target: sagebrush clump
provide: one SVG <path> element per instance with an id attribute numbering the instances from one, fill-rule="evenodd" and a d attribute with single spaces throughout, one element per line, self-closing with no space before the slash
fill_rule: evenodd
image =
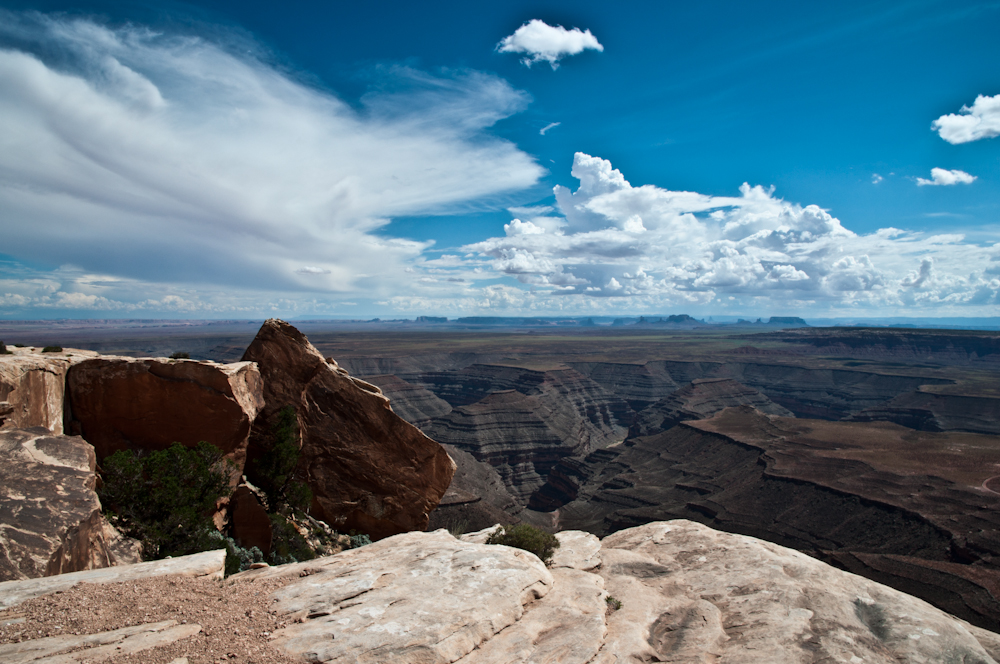
<path id="1" fill-rule="evenodd" d="M 0 355 L 5 354 L 12 354 L 7 349 L 5 344 L 1 339 L 0 342 Z"/>
<path id="2" fill-rule="evenodd" d="M 486 543 L 504 545 L 522 549 L 530 552 L 546 563 L 550 560 L 556 548 L 560 547 L 560 542 L 555 536 L 529 524 L 519 524 L 501 526 L 489 536 Z"/>

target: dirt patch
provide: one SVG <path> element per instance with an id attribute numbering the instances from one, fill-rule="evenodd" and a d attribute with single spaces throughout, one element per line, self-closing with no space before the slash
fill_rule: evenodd
<path id="1" fill-rule="evenodd" d="M 90 634 L 165 620 L 175 620 L 180 623 L 201 625 L 203 631 L 193 637 L 158 648 L 129 655 L 118 655 L 101 661 L 119 664 L 165 664 L 179 657 L 187 657 L 191 664 L 212 664 L 218 662 L 238 664 L 300 664 L 299 660 L 286 657 L 270 644 L 270 635 L 286 624 L 287 616 L 281 618 L 272 612 L 274 591 L 287 583 L 287 579 L 232 581 L 205 580 L 174 576 L 111 584 L 79 584 L 66 591 L 30 600 L 0 613 L 0 644 L 19 642 L 51 636 L 71 634 Z M 8 619 L 21 617 L 25 620 L 11 625 L 2 625 Z"/>

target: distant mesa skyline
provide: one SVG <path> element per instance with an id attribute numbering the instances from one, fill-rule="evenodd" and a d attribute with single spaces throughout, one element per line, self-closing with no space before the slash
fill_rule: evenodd
<path id="1" fill-rule="evenodd" d="M 925 2 L 890 8 L 857 2 L 836 10 L 779 3 L 728 9 L 645 2 L 619 13 L 598 2 L 557 3 L 543 13 L 519 3 L 478 12 L 450 1 L 423 12 L 398 2 L 390 12 L 307 3 L 292 13 L 258 3 L 210 2 L 129 8 L 98 0 L 83 8 L 63 2 L 16 0 L 0 11 L 0 318 L 148 318 L 573 316 L 664 315 L 831 318 L 858 316 L 934 318 L 1000 316 L 1000 101 L 1000 80 L 992 67 L 1000 8 L 971 3 Z"/>

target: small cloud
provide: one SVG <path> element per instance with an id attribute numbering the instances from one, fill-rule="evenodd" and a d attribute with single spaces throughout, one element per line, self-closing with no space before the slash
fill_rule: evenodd
<path id="1" fill-rule="evenodd" d="M 550 26 L 538 19 L 533 19 L 519 28 L 511 35 L 504 38 L 496 47 L 499 52 L 526 53 L 526 57 L 522 58 L 521 62 L 528 67 L 538 62 L 547 61 L 554 70 L 558 68 L 560 59 L 569 55 L 576 55 L 587 49 L 603 51 L 603 47 L 589 30 L 582 31 L 577 28 L 567 30 L 561 26 Z"/>
<path id="2" fill-rule="evenodd" d="M 331 274 L 330 270 L 322 268 L 310 266 L 305 266 L 298 269 L 295 273 L 304 274 Z"/>
<path id="3" fill-rule="evenodd" d="M 877 173 L 872 174 L 872 184 L 876 185 L 880 183 L 884 180 L 884 177 Z"/>
<path id="4" fill-rule="evenodd" d="M 947 186 L 959 184 L 970 184 L 978 178 L 960 170 L 950 170 L 939 168 L 931 168 L 932 179 L 917 178 L 917 186 L 934 185 L 938 185 Z"/>
<path id="5" fill-rule="evenodd" d="M 937 131 L 941 138 L 952 144 L 958 144 L 1000 136 L 1000 95 L 990 97 L 979 95 L 971 107 L 963 106 L 958 114 L 950 114 L 942 116 L 933 122 L 931 126 L 932 130 Z"/>
<path id="6" fill-rule="evenodd" d="M 538 226 L 529 221 L 524 222 L 519 219 L 514 219 L 508 224 L 504 224 L 504 229 L 507 236 L 530 235 L 545 234 L 545 229 Z"/>
<path id="7" fill-rule="evenodd" d="M 548 131 L 560 125 L 562 122 L 554 122 L 547 125 L 541 129 L 539 133 L 544 136 Z"/>

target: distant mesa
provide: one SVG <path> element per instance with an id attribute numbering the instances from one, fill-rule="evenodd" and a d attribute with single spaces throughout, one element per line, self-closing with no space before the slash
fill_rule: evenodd
<path id="1" fill-rule="evenodd" d="M 809 327 L 809 325 L 802 319 L 798 317 L 775 317 L 771 316 L 768 322 L 768 325 L 779 325 L 787 327 Z"/>
<path id="2" fill-rule="evenodd" d="M 449 321 L 446 317 L 422 316 L 418 316 L 415 321 L 417 323 L 445 323 Z"/>

